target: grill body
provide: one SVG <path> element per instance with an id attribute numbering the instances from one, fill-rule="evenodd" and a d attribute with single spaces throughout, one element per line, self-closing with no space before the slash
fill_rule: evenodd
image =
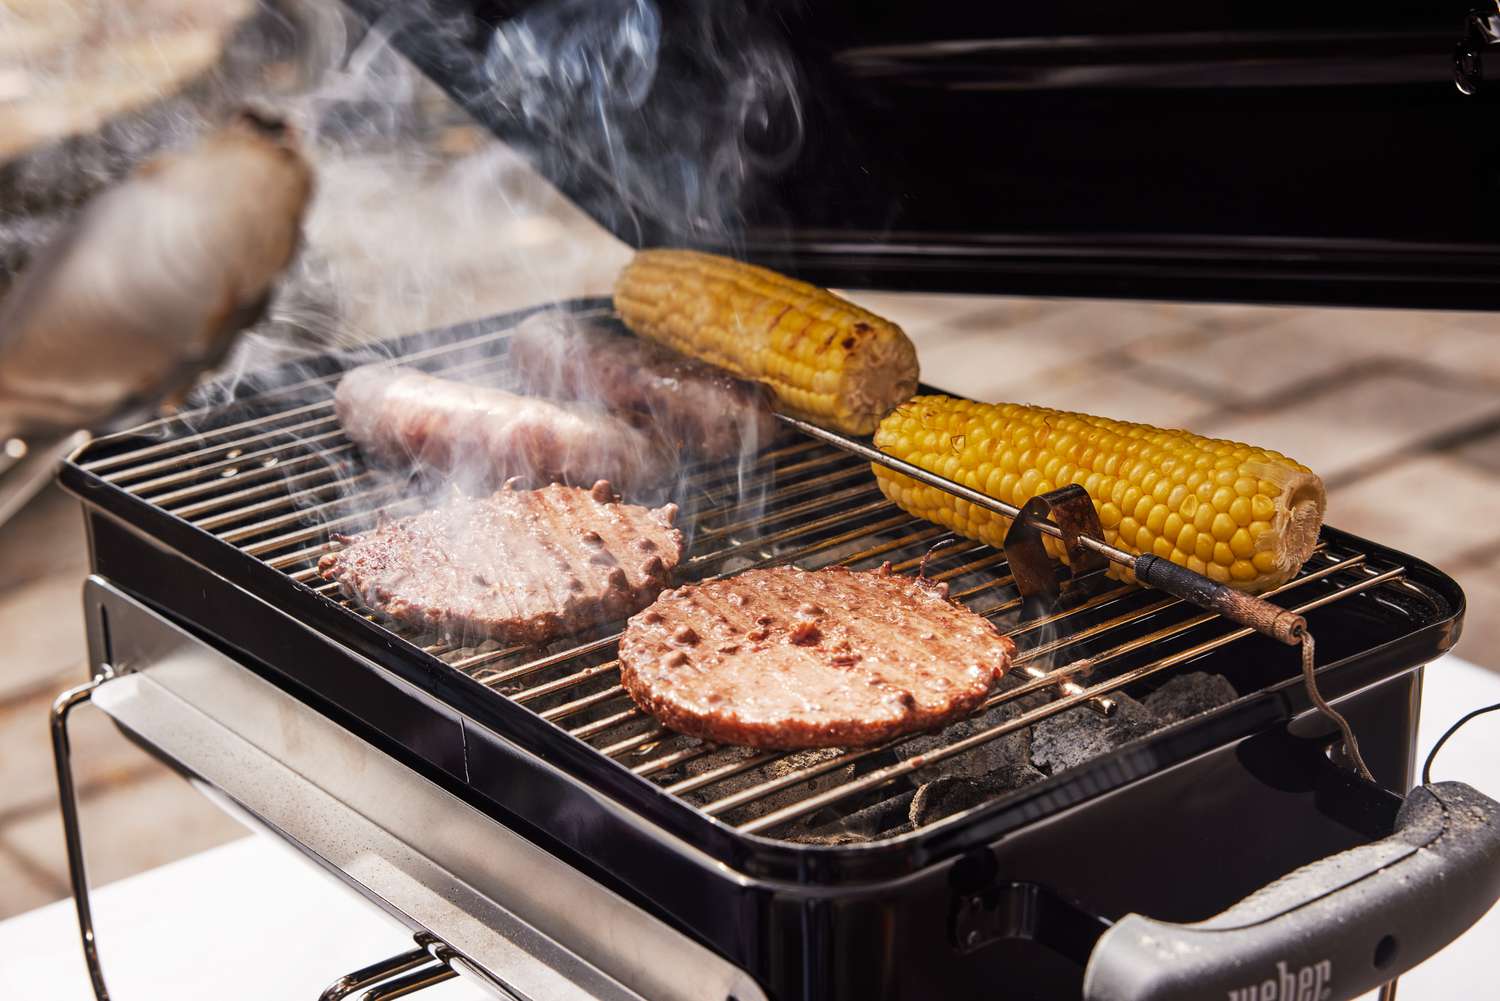
<path id="1" fill-rule="evenodd" d="M 1243 695 L 1226 705 L 939 823 L 865 845 L 810 845 L 749 832 L 670 793 L 543 717 L 277 567 L 88 468 L 142 442 L 130 438 L 102 441 L 64 466 L 62 481 L 83 500 L 95 574 L 202 643 L 411 771 L 409 780 L 450 794 L 748 973 L 772 998 L 1064 997 L 1077 994 L 1084 954 L 1102 922 L 1132 911 L 1174 921 L 1206 917 L 1282 873 L 1390 829 L 1390 818 L 1349 809 L 1327 753 L 1335 733 L 1310 707 L 1288 650 L 1262 638 L 1244 638 L 1187 658 L 1182 667 L 1223 673 Z M 1421 666 L 1456 641 L 1464 598 L 1452 580 L 1417 561 L 1329 528 L 1324 540 L 1330 561 L 1359 553 L 1365 573 L 1403 571 L 1379 586 L 1329 585 L 1330 603 L 1308 615 L 1319 645 L 1321 687 L 1353 724 L 1366 759 L 1385 788 L 1402 792 L 1411 785 Z M 97 662 L 114 664 L 121 644 L 105 603 L 92 604 Z M 249 396 L 219 420 L 231 424 L 263 404 Z M 1142 649 L 1141 658 L 1181 647 L 1165 640 Z M 1170 613 L 1169 609 L 1142 618 L 1147 627 Z M 472 330 L 433 336 L 457 340 Z"/>

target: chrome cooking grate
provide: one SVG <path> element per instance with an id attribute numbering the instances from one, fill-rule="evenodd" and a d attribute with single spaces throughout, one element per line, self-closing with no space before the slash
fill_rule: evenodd
<path id="1" fill-rule="evenodd" d="M 902 787 L 902 779 L 1080 704 L 1108 713 L 1111 693 L 1252 635 L 1169 595 L 1106 579 L 1101 573 L 1065 582 L 1058 605 L 1040 610 L 1020 597 L 1002 553 L 905 514 L 881 495 L 865 461 L 786 429 L 741 472 L 734 463 L 687 469 L 679 499 L 691 545 L 678 577 L 696 580 L 784 562 L 810 569 L 837 564 L 866 570 L 889 560 L 898 572 L 914 573 L 934 546 L 925 574 L 949 583 L 951 596 L 1000 624 L 1017 642 L 1016 668 L 984 707 L 1015 703 L 1022 708 L 1007 721 L 902 760 L 888 744 L 868 749 L 794 754 L 721 747 L 670 732 L 636 708 L 619 684 L 614 654 L 620 622 L 543 648 L 484 644 L 463 647 L 386 623 L 419 654 L 429 655 L 525 706 L 634 773 L 745 833 L 780 834 L 826 823 Z M 359 532 L 383 518 L 416 511 L 422 501 L 403 495 L 400 483 L 364 466 L 335 419 L 331 396 L 338 375 L 313 377 L 252 397 L 247 403 L 262 416 L 188 434 L 176 417 L 128 433 L 160 436 L 153 442 L 83 464 L 83 468 L 280 570 L 323 597 L 378 620 L 317 577 L 314 565 L 339 533 Z M 1273 592 L 1280 604 L 1302 613 L 1384 586 L 1406 586 L 1403 567 L 1379 563 L 1360 551 L 1324 544 L 1297 578 Z M 477 381 L 502 374 L 504 330 L 496 330 L 403 356 L 401 363 Z"/>

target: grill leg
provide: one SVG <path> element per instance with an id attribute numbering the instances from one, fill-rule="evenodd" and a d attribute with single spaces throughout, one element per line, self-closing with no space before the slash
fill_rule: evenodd
<path id="1" fill-rule="evenodd" d="M 467 961 L 444 943 L 424 931 L 415 936 L 420 947 L 371 965 L 340 978 L 319 996 L 319 1001 L 342 1001 L 360 991 L 359 1001 L 394 1001 L 466 973 L 472 982 L 502 1001 L 519 1001 L 519 996 L 492 973 Z"/>
<path id="2" fill-rule="evenodd" d="M 77 913 L 84 957 L 96 1001 L 110 1001 L 97 949 L 71 760 L 67 726 L 71 711 L 80 704 L 90 701 L 94 692 L 109 676 L 103 673 L 89 682 L 64 691 L 55 700 L 51 708 L 50 727 L 71 887 Z M 364 996 L 372 1001 L 397 998 L 456 976 L 446 962 L 424 946 L 354 972 L 338 980 L 320 995 L 320 1001 L 338 1001 L 364 988 L 371 988 Z M 428 968 L 397 981 L 390 981 L 394 976 L 429 964 Z"/>
<path id="3" fill-rule="evenodd" d="M 105 678 L 100 675 L 89 682 L 62 692 L 52 704 L 50 719 L 52 742 L 71 887 L 77 912 L 84 956 L 96 1001 L 108 1001 L 108 995 L 96 946 L 74 783 L 67 730 L 68 717 L 74 707 L 91 699 L 93 692 Z"/>
<path id="4" fill-rule="evenodd" d="M 319 1001 L 340 1001 L 358 991 L 368 988 L 363 998 L 372 1001 L 383 998 L 391 999 L 401 997 L 431 985 L 451 979 L 457 975 L 440 960 L 435 958 L 427 948 L 418 948 L 373 964 L 342 977 L 327 988 L 319 997 Z M 391 980 L 396 976 L 422 966 L 428 967 L 399 980 Z"/>

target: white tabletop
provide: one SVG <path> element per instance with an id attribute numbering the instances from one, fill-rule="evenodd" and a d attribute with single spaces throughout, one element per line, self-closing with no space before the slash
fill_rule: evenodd
<path id="1" fill-rule="evenodd" d="M 271 998 L 314 999 L 337 976 L 412 947 L 404 929 L 329 876 L 311 867 L 288 847 L 269 838 L 249 837 L 98 889 L 94 894 L 96 927 L 109 988 L 117 1001 L 230 1001 Z M 0 922 L 0 999 L 86 1001 L 90 998 L 70 899 Z M 1444 1001 L 1495 996 L 1495 957 L 1500 948 L 1500 908 L 1496 908 L 1442 954 L 1403 977 L 1399 1001 Z M 1450 656 L 1433 665 L 1426 674 L 1418 761 L 1444 729 L 1467 710 L 1500 700 L 1500 676 Z M 1500 793 L 1494 762 L 1500 758 L 1500 723 L 1491 715 L 1475 721 L 1447 744 L 1434 769 L 1434 779 L 1465 779 L 1493 796 Z M 436 1001 L 466 1001 L 487 996 L 464 981 L 451 981 L 421 994 Z"/>

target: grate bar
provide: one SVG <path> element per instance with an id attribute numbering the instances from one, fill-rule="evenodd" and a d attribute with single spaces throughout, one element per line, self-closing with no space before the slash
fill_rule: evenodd
<path id="1" fill-rule="evenodd" d="M 275 509 L 280 499 L 273 496 L 293 487 L 304 489 L 309 481 L 332 476 L 334 478 L 320 485 L 326 489 L 335 488 L 343 478 L 335 468 L 323 467 L 254 486 L 247 487 L 222 495 L 175 509 L 167 508 L 173 514 L 208 530 L 247 516 Z M 220 508 L 247 502 L 251 503 L 209 518 L 193 521 L 199 516 Z M 269 496 L 273 498 L 262 503 L 254 503 L 257 499 Z M 371 475 L 367 473 L 358 476 Z"/>
<path id="2" fill-rule="evenodd" d="M 222 489 L 231 476 L 236 484 L 268 479 L 275 483 L 284 480 L 284 473 L 289 469 L 317 462 L 322 463 L 322 469 L 337 471 L 339 467 L 330 457 L 352 453 L 354 448 L 350 442 L 329 448 L 322 449 L 268 466 L 258 466 L 252 469 L 222 475 L 211 480 L 157 495 L 137 494 L 153 504 L 164 507 L 177 501 L 199 496 Z"/>
<path id="3" fill-rule="evenodd" d="M 829 493 L 820 494 L 814 498 L 778 509 L 771 514 L 736 522 L 702 531 L 697 534 L 695 541 L 712 540 L 741 533 L 770 521 L 779 521 L 848 500 L 870 495 L 879 490 L 877 485 L 861 484 L 857 486 Z M 778 499 L 788 499 L 829 485 L 839 479 L 864 472 L 860 467 L 853 467 L 800 483 L 788 490 L 778 492 Z M 709 518 L 740 508 L 754 506 L 760 502 L 754 500 L 720 509 L 709 514 Z"/>
<path id="4" fill-rule="evenodd" d="M 684 477 L 691 480 L 696 478 L 698 488 L 711 495 L 713 491 L 725 489 L 741 478 L 741 470 L 736 462 L 710 461 L 688 467 L 684 472 Z M 785 458 L 802 454 L 817 449 L 819 443 L 811 441 L 795 441 L 758 454 L 753 461 L 743 472 L 747 476 L 758 471 L 774 470 L 781 475 L 784 471 L 778 468 L 778 464 Z M 715 503 L 723 502 L 711 496 Z M 844 460 L 850 457 L 840 455 Z"/>
<path id="5" fill-rule="evenodd" d="M 689 738 L 698 741 L 693 745 L 633 767 L 631 771 L 636 775 L 647 777 L 680 764 L 684 764 L 713 753 L 718 749 L 718 745 L 709 744 L 695 738 Z"/>
<path id="6" fill-rule="evenodd" d="M 416 501 L 409 497 L 403 497 L 393 502 L 373 508 L 326 520 L 315 526 L 283 534 L 250 546 L 242 547 L 242 551 L 253 556 L 260 556 L 292 544 L 308 540 L 324 534 L 329 529 L 366 522 L 382 514 L 404 506 L 412 506 Z M 328 551 L 328 547 L 322 544 L 299 551 L 293 555 L 322 553 Z M 270 561 L 272 566 L 286 565 L 282 562 L 289 557 L 280 557 L 276 560 Z"/>
<path id="7" fill-rule="evenodd" d="M 1089 673 L 1101 664 L 1178 635 L 1195 627 L 1219 618 L 1211 613 L 1204 613 L 1188 620 L 1125 642 L 1084 660 L 1072 662 L 992 696 L 983 703 L 975 715 L 1041 690 L 1060 681 L 1069 680 L 1076 675 Z M 716 814 L 741 806 L 792 785 L 861 759 L 901 742 L 895 739 L 884 744 L 847 753 L 714 802 L 703 808 L 707 813 Z M 1268 598 L 1361 564 L 1365 557 L 1361 554 L 1292 581 L 1266 593 Z M 1236 632 L 1223 634 L 1237 639 L 1255 632 L 1241 626 Z M 1340 595 L 1358 593 L 1353 585 L 1334 593 L 1333 601 Z M 1308 607 L 1319 607 L 1329 602 L 1321 600 Z M 1207 649 L 1213 649 L 1225 644 L 1219 643 Z M 1095 694 L 1106 694 L 1111 688 Z"/>
<path id="8" fill-rule="evenodd" d="M 330 443 L 343 436 L 342 430 L 336 429 L 302 439 L 290 445 L 253 451 L 233 458 L 226 458 L 130 485 L 129 490 L 139 496 L 150 490 L 177 485 L 200 478 L 209 473 L 220 473 L 224 470 L 249 465 L 268 469 L 281 464 L 279 453 L 291 449 L 303 449 L 326 442 Z"/>
<path id="9" fill-rule="evenodd" d="M 319 504 L 295 507 L 292 511 L 226 532 L 220 533 L 218 537 L 227 542 L 236 543 L 274 529 L 297 523 L 324 511 L 348 506 L 355 500 L 368 500 L 391 494 L 396 489 L 394 485 L 386 483 L 353 496 L 341 495 Z M 288 498 L 294 502 L 329 490 L 329 484 L 288 494 Z M 362 473 L 357 479 L 342 482 L 353 483 L 370 475 Z M 319 531 L 327 522 L 320 523 Z"/>
<path id="10" fill-rule="evenodd" d="M 1254 629 L 1238 627 L 1225 635 L 1141 666 L 1046 705 L 1024 713 L 998 726 L 868 773 L 845 784 L 758 817 L 737 827 L 742 833 L 757 833 L 818 809 L 846 796 L 874 788 L 917 770 L 940 762 L 1076 706 L 1089 698 L 1108 694 L 1232 642 L 1256 634 Z M 1339 591 L 1292 608 L 1296 613 L 1303 614 L 1404 575 L 1405 567 L 1397 567 L 1361 581 Z M 714 804 L 704 809 L 712 813 Z"/>
<path id="11" fill-rule="evenodd" d="M 250 419 L 194 435 L 186 438 L 172 439 L 82 464 L 83 469 L 97 474 L 131 465 L 137 461 L 185 447 L 214 435 L 225 435 L 264 426 L 269 421 L 285 420 L 306 414 L 331 409 L 332 400 L 324 400 L 281 411 L 272 415 Z M 162 423 L 183 419 L 179 416 L 152 422 L 132 430 L 133 434 Z"/>
<path id="12" fill-rule="evenodd" d="M 594 678 L 618 671 L 618 660 L 613 659 L 604 663 L 590 667 L 554 681 L 533 687 L 512 696 L 516 701 L 524 703 L 561 691 Z M 543 713 L 544 718 L 554 718 L 548 713 Z"/>
<path id="13" fill-rule="evenodd" d="M 608 745 L 597 750 L 606 757 L 614 758 L 634 750 L 649 749 L 651 745 L 679 735 L 659 725 L 637 737 L 628 738 L 616 744 Z"/>
<path id="14" fill-rule="evenodd" d="M 625 693 L 623 688 L 617 684 L 597 692 L 574 700 L 541 713 L 542 718 L 553 721 L 573 715 L 614 699 Z M 614 670 L 614 665 L 610 665 L 610 670 Z"/>
<path id="15" fill-rule="evenodd" d="M 642 718 L 643 714 L 637 708 L 633 707 L 629 709 L 570 731 L 571 735 L 581 740 L 586 740 L 601 733 L 634 719 Z M 632 742 L 638 738 L 631 738 Z"/>
<path id="16" fill-rule="evenodd" d="M 336 424 L 336 419 L 332 414 L 311 420 L 267 430 L 242 439 L 211 446 L 137 466 L 131 466 L 103 476 L 104 481 L 128 487 L 126 480 L 165 470 L 178 469 L 189 463 L 200 469 L 208 467 L 194 460 L 205 460 L 212 456 L 230 460 L 240 458 L 244 448 L 278 438 L 290 436 L 292 440 L 279 445 L 278 449 L 292 448 L 309 436 L 301 433 Z"/>
<path id="17" fill-rule="evenodd" d="M 753 538 L 724 548 L 692 557 L 688 562 L 694 564 L 718 562 L 751 550 L 768 547 L 795 537 L 838 525 L 859 517 L 895 509 L 895 505 L 890 501 L 881 499 L 844 512 L 839 512 L 782 530 L 769 536 Z"/>

